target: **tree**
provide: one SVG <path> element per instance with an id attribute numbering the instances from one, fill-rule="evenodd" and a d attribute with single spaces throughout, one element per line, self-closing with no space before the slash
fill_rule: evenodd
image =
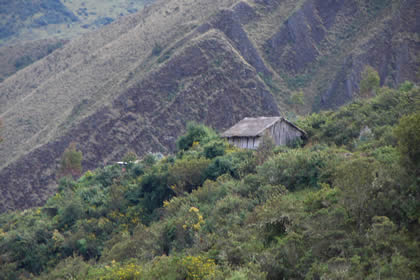
<path id="1" fill-rule="evenodd" d="M 210 159 L 201 158 L 197 159 L 185 159 L 177 160 L 174 165 L 169 167 L 169 184 L 173 186 L 175 191 L 178 195 L 186 192 L 190 192 L 195 189 L 203 183 L 205 179 L 205 172 L 208 167 L 210 163 Z"/>
<path id="2" fill-rule="evenodd" d="M 80 175 L 82 171 L 82 152 L 77 150 L 76 149 L 76 145 L 73 141 L 64 152 L 61 159 L 60 167 L 58 175 L 60 178 L 63 177 L 70 177 L 74 178 L 80 176 Z"/>
<path id="3" fill-rule="evenodd" d="M 418 112 L 401 118 L 399 124 L 395 129 L 394 133 L 398 140 L 398 148 L 403 158 L 405 165 L 411 170 L 415 170 L 420 176 L 420 113 Z"/>
<path id="4" fill-rule="evenodd" d="M 176 143 L 178 150 L 187 150 L 191 147 L 192 147 L 194 142 L 197 142 L 202 144 L 207 143 L 212 139 L 216 138 L 217 136 L 216 132 L 212 129 L 206 126 L 201 124 L 197 124 L 193 122 L 189 122 L 187 125 L 187 133 L 184 135 L 179 137 Z"/>
<path id="5" fill-rule="evenodd" d="M 362 79 L 360 83 L 360 95 L 363 97 L 368 97 L 376 94 L 377 89 L 379 89 L 380 85 L 380 78 L 378 72 L 372 67 L 368 65 L 368 67 L 367 65 L 362 73 Z"/>
<path id="6" fill-rule="evenodd" d="M 300 108 L 305 104 L 304 99 L 304 94 L 302 90 L 301 91 L 295 92 L 294 91 L 290 97 L 290 102 L 293 106 L 297 114 L 298 112 L 299 114 L 299 108 Z"/>

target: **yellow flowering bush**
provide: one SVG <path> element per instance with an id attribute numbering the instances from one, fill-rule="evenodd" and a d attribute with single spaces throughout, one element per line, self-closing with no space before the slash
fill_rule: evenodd
<path id="1" fill-rule="evenodd" d="M 183 226 L 184 229 L 186 230 L 191 229 L 195 231 L 197 231 L 201 229 L 201 225 L 204 223 L 204 219 L 202 215 L 200 213 L 199 209 L 195 207 L 191 207 L 188 212 L 189 212 L 189 215 L 188 215 L 184 225 Z"/>
<path id="2" fill-rule="evenodd" d="M 87 179 L 94 177 L 94 173 L 92 171 L 88 170 L 84 175 L 83 177 Z"/>
<path id="3" fill-rule="evenodd" d="M 194 149 L 200 146 L 200 142 L 198 141 L 194 141 L 192 145 L 192 149 Z"/>
<path id="4" fill-rule="evenodd" d="M 214 260 L 209 259 L 199 256 L 186 256 L 181 261 L 182 266 L 186 269 L 187 275 L 186 280 L 208 279 L 212 279 L 216 275 L 217 267 Z"/>
<path id="5" fill-rule="evenodd" d="M 167 279 L 183 279 L 188 280 L 223 279 L 219 277 L 221 273 L 214 261 L 205 257 L 199 256 L 186 256 L 182 257 L 178 256 L 162 256 L 155 258 L 151 266 L 144 272 L 144 280 Z"/>
<path id="6" fill-rule="evenodd" d="M 54 245 L 57 247 L 59 247 L 64 243 L 65 239 L 63 235 L 56 229 L 55 229 L 53 233 L 52 239 L 54 240 Z"/>
<path id="7" fill-rule="evenodd" d="M 98 277 L 101 280 L 140 280 L 143 273 L 142 267 L 138 265 L 133 263 L 125 264 L 121 264 L 113 260 L 110 266 L 105 266 L 105 267 L 102 271 L 103 276 Z"/>

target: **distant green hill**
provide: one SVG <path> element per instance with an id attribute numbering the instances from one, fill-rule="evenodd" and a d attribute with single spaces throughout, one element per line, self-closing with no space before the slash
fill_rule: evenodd
<path id="1" fill-rule="evenodd" d="M 145 4 L 151 2 L 151 0 L 139 0 L 135 1 L 123 0 L 94 1 L 64 0 L 50 0 L 34 1 L 16 0 L 14 1 L 0 1 L 0 82 L 12 75 L 21 69 L 42 58 L 72 38 L 79 36 L 84 33 L 100 28 L 123 16 L 135 13 L 142 9 Z"/>
<path id="2" fill-rule="evenodd" d="M 14 0 L 16 1 L 0 1 L 0 42 L 5 42 L 15 36 L 19 36 L 19 33 L 25 29 L 35 29 L 52 24 L 61 24 L 65 23 L 70 24 L 79 21 L 78 17 L 69 10 L 58 0 L 34 1 Z"/>
<path id="3" fill-rule="evenodd" d="M 97 1 L 61 0 L 36 0 L 32 1 L 18 0 L 12 1 L 0 1 L 0 46 L 4 44 L 20 44 L 27 41 L 56 38 L 67 39 L 107 24 L 124 15 L 136 12 L 143 7 L 147 0 L 136 1 L 120 0 Z"/>

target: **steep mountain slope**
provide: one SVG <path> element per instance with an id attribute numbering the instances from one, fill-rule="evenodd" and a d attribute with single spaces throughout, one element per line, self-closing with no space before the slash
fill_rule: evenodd
<path id="1" fill-rule="evenodd" d="M 39 40 L 31 42 L 14 45 L 7 45 L 0 48 L 0 82 L 27 66 L 51 53 L 56 49 L 61 47 L 68 41 L 57 39 L 46 39 L 44 40 Z"/>
<path id="2" fill-rule="evenodd" d="M 57 48 L 61 46 L 70 39 L 109 24 L 122 16 L 134 13 L 140 10 L 147 4 L 152 2 L 152 0 L 109 0 L 105 1 L 93 0 L 86 1 L 82 0 L 40 0 L 32 1 L 17 0 L 13 1 L 0 1 L 0 82 L 20 70 L 50 53 Z"/>
<path id="3" fill-rule="evenodd" d="M 88 169 L 120 159 L 129 149 L 140 155 L 153 151 L 168 152 L 173 150 L 175 139 L 183 130 L 188 120 L 200 121 L 221 130 L 245 116 L 276 115 L 289 110 L 290 94 L 297 90 L 304 90 L 306 103 L 302 110 L 306 111 L 340 105 L 351 99 L 357 91 L 361 72 L 367 62 L 377 68 L 383 81 L 395 85 L 406 79 L 417 80 L 416 74 L 419 64 L 416 59 L 419 52 L 417 12 L 419 8 L 418 0 L 377 2 L 379 1 L 309 0 L 302 1 L 282 0 L 249 1 L 227 0 L 209 1 L 175 0 L 165 1 L 161 0 L 137 14 L 128 16 L 97 31 L 73 40 L 43 59 L 24 69 L 0 84 L 0 116 L 4 121 L 4 139 L 0 152 L 0 181 L 2 209 L 23 208 L 42 203 L 54 188 L 58 159 L 70 142 L 76 142 L 84 154 L 84 168 Z M 387 56 L 382 55 L 381 48 L 386 48 Z M 401 14 L 407 15 L 402 21 Z"/>
<path id="4" fill-rule="evenodd" d="M 32 32 L 32 28 L 36 29 L 51 24 L 69 24 L 73 22 L 77 22 L 79 19 L 58 0 L 53 0 L 41 1 L 37 0 L 33 1 L 28 1 L 17 0 L 13 1 L 0 1 L 0 44 L 12 39 L 18 36 L 19 32 L 23 32 L 28 31 L 28 33 Z"/>
<path id="5" fill-rule="evenodd" d="M 105 1 L 93 0 L 86 1 L 82 0 L 33 0 L 29 1 L 21 0 L 16 0 L 12 1 L 0 1 L 0 46 L 6 44 L 20 44 L 23 42 L 44 39 L 50 39 L 54 38 L 67 39 L 108 24 L 121 16 L 136 12 L 141 9 L 148 0 L 138 0 L 134 1 L 124 0 L 109 0 Z"/>

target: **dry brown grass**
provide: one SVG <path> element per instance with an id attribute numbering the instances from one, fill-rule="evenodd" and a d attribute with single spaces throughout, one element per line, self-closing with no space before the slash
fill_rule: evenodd
<path id="1" fill-rule="evenodd" d="M 48 39 L 46 40 L 41 40 L 15 45 L 9 45 L 0 47 L 0 82 L 4 80 L 8 77 L 12 75 L 22 68 L 33 62 L 38 60 L 44 57 L 57 48 L 61 47 L 66 41 L 55 39 Z"/>
<path id="2" fill-rule="evenodd" d="M 179 1 L 159 1 L 138 14 L 128 16 L 96 32 L 89 33 L 71 41 L 61 49 L 21 71 L 0 84 L 0 115 L 5 124 L 4 133 L 5 140 L 0 151 L 0 164 L 4 166 L 14 158 L 50 141 L 65 132 L 58 128 L 71 117 L 73 126 L 79 121 L 109 103 L 117 96 L 131 85 L 142 78 L 147 73 L 141 67 L 149 56 L 154 45 L 159 44 L 165 47 L 184 36 L 192 24 L 198 24 L 205 17 L 214 13 L 218 8 L 231 6 L 233 0 L 204 1 L 181 0 Z M 87 105 L 74 116 L 70 116 L 73 108 L 83 100 Z M 127 81 L 132 72 L 136 70 L 136 76 Z"/>

